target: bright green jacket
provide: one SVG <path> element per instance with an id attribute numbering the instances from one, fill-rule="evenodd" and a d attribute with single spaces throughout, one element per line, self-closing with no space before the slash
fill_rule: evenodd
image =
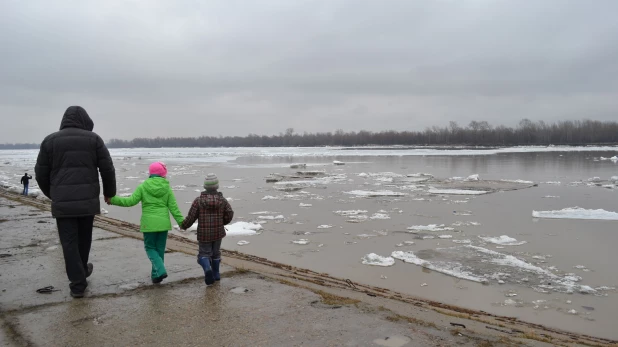
<path id="1" fill-rule="evenodd" d="M 167 231 L 172 229 L 169 215 L 170 211 L 179 226 L 183 223 L 184 217 L 180 211 L 175 197 L 168 180 L 161 177 L 155 176 L 148 179 L 138 186 L 133 194 L 129 197 L 124 198 L 116 196 L 111 199 L 111 204 L 124 207 L 129 207 L 137 205 L 140 201 L 142 204 L 142 213 L 140 230 L 143 232 L 156 232 Z"/>

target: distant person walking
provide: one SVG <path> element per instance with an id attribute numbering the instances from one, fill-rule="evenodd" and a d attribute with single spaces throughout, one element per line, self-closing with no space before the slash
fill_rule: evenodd
<path id="1" fill-rule="evenodd" d="M 84 108 L 77 106 L 71 106 L 65 112 L 60 125 L 60 130 L 46 137 L 42 142 L 35 169 L 35 177 L 41 190 L 52 202 L 52 216 L 56 219 L 60 241 L 63 249 L 66 271 L 70 283 L 71 297 L 82 298 L 88 284 L 86 278 L 90 276 L 94 266 L 88 262 L 91 247 L 94 216 L 100 213 L 100 200 L 99 171 L 102 179 L 104 197 L 116 196 L 116 182 L 115 171 L 111 157 L 103 141 L 93 130 L 94 124 Z"/>
<path id="2" fill-rule="evenodd" d="M 29 180 L 32 179 L 32 176 L 29 176 L 28 173 L 24 173 L 26 174 L 21 178 L 21 184 L 23 184 L 23 190 L 22 195 L 28 196 Z"/>

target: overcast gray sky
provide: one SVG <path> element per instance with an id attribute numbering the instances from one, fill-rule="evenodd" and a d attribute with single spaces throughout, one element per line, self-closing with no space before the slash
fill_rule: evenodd
<path id="1" fill-rule="evenodd" d="M 105 139 L 150 136 L 174 136 L 276 134 L 291 126 L 298 132 L 346 130 L 419 130 L 454 120 L 465 126 L 472 119 L 514 126 L 522 117 L 537 120 L 581 119 L 618 120 L 618 0 L 450 0 L 324 0 L 320 1 L 284 0 L 174 0 L 123 1 L 5 0 L 0 1 L 0 142 L 36 142 L 57 129 L 64 111 L 70 105 L 83 105 L 95 122 L 95 131 Z"/>

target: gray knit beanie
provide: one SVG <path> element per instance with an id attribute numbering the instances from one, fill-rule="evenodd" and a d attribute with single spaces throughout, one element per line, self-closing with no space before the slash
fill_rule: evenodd
<path id="1" fill-rule="evenodd" d="M 219 187 L 219 182 L 217 176 L 213 173 L 209 173 L 206 178 L 204 182 L 204 188 L 207 190 L 217 190 Z"/>

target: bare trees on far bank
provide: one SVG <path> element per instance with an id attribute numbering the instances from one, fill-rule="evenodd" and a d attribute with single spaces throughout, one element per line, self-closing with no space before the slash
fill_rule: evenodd
<path id="1" fill-rule="evenodd" d="M 533 145 L 577 145 L 600 144 L 618 144 L 618 122 L 605 122 L 588 120 L 578 121 L 560 121 L 555 123 L 535 122 L 523 118 L 516 127 L 494 126 L 485 121 L 473 121 L 464 127 L 453 121 L 446 127 L 435 126 L 421 131 L 391 131 L 371 132 L 367 131 L 349 132 L 338 130 L 334 132 L 314 133 L 296 133 L 290 128 L 278 135 L 269 136 L 253 134 L 246 136 L 204 136 L 193 138 L 170 137 L 144 138 L 137 138 L 129 141 L 113 139 L 108 142 L 108 146 L 112 148 L 145 147 L 264 147 L 297 146 L 307 147 L 320 146 L 355 146 L 378 145 L 475 145 L 498 146 Z"/>
<path id="2" fill-rule="evenodd" d="M 485 121 L 472 121 L 465 126 L 453 121 L 444 127 L 433 126 L 422 131 L 388 131 L 372 132 L 368 131 L 346 132 L 342 130 L 320 133 L 297 133 L 291 128 L 280 134 L 271 136 L 252 134 L 244 136 L 159 137 L 153 138 L 136 138 L 132 140 L 111 139 L 107 144 L 111 148 L 121 148 L 142 147 L 149 148 L 172 147 L 267 147 L 300 146 L 304 147 L 325 146 L 408 145 L 435 145 L 439 146 L 458 145 L 489 146 L 546 145 L 579 145 L 602 144 L 618 144 L 618 122 L 585 120 L 581 121 L 559 121 L 551 124 L 541 121 L 536 122 L 523 118 L 516 127 L 494 126 Z M 0 145 L 0 149 L 37 148 L 37 145 L 30 144 L 18 145 Z"/>

